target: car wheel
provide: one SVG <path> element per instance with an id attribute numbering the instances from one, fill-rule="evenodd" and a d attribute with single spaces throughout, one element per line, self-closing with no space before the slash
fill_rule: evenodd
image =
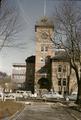
<path id="1" fill-rule="evenodd" d="M 69 99 L 70 98 L 66 97 L 66 101 L 69 101 Z"/>

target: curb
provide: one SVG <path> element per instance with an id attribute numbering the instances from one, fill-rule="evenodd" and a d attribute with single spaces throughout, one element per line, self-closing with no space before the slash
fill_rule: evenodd
<path id="1" fill-rule="evenodd" d="M 29 102 L 25 102 L 22 104 L 25 104 L 24 110 L 23 108 L 21 111 L 18 111 L 15 113 L 10 117 L 9 118 L 8 120 L 16 120 L 21 114 L 22 116 L 23 111 L 28 108 L 27 107 L 26 105 L 31 105 L 31 103 Z"/>
<path id="2" fill-rule="evenodd" d="M 75 120 L 81 120 L 73 114 L 72 112 L 71 115 Z"/>

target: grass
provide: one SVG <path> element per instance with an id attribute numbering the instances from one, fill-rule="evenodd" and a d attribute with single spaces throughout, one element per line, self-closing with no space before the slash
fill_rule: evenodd
<path id="1" fill-rule="evenodd" d="M 25 106 L 21 103 L 17 103 L 13 101 L 4 101 L 6 102 L 0 101 L 0 119 L 6 117 L 10 117 L 11 116 L 18 111 L 21 111 L 24 107 Z"/>

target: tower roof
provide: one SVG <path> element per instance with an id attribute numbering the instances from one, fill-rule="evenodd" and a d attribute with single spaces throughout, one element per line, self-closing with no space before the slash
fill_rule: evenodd
<path id="1" fill-rule="evenodd" d="M 35 63 L 35 56 L 32 56 L 28 57 L 25 61 L 28 63 Z"/>
<path id="2" fill-rule="evenodd" d="M 52 21 L 45 16 L 43 17 L 36 22 L 35 28 L 38 27 L 49 27 L 54 28 L 54 24 L 53 21 Z"/>

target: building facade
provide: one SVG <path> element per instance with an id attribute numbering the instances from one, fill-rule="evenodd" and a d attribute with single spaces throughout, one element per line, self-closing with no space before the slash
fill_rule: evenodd
<path id="1" fill-rule="evenodd" d="M 70 94 L 75 91 L 76 93 L 77 89 L 77 84 L 76 77 L 75 73 L 73 69 L 71 69 L 69 60 L 65 52 L 61 51 L 63 52 L 58 52 L 58 54 L 53 57 L 52 60 L 52 72 L 51 76 L 52 74 L 52 79 L 53 87 L 54 91 L 55 91 L 61 94 L 65 95 L 66 94 Z"/>
<path id="2" fill-rule="evenodd" d="M 43 69 L 45 65 L 45 63 L 47 56 L 52 56 L 50 57 L 54 56 L 54 51 L 53 49 L 54 45 L 52 41 L 51 42 L 50 38 L 53 34 L 54 30 L 54 26 L 53 22 L 48 19 L 49 18 L 44 17 L 42 18 L 38 21 L 37 22 L 35 26 L 36 41 L 36 53 L 35 68 L 35 84 L 38 90 L 40 87 L 40 85 L 38 83 L 41 78 L 47 78 L 47 74 L 46 69 Z M 40 72 L 41 71 L 43 72 Z"/>
<path id="3" fill-rule="evenodd" d="M 32 91 L 30 92 L 34 93 L 34 88 L 35 90 L 34 86 L 35 82 L 34 84 L 35 80 L 34 82 L 35 78 L 35 56 L 31 56 L 27 58 L 26 61 L 26 75 L 25 88 L 27 91 Z"/>
<path id="4" fill-rule="evenodd" d="M 15 83 L 16 83 L 17 87 L 17 88 L 22 89 L 24 89 L 24 85 L 26 77 L 26 64 L 24 63 L 15 63 L 14 65 L 13 63 L 12 70 L 12 82 Z"/>
<path id="5" fill-rule="evenodd" d="M 37 22 L 35 26 L 36 42 L 36 51 L 35 68 L 35 81 L 36 89 L 38 90 L 42 89 L 41 90 L 45 88 L 46 89 L 55 91 L 60 92 L 58 93 L 65 95 L 63 94 L 68 94 L 72 92 L 73 91 L 77 91 L 77 84 L 75 72 L 71 69 L 69 62 L 69 60 L 63 49 L 59 49 L 59 51 L 58 53 L 56 49 L 55 51 L 56 47 L 52 41 L 51 42 L 50 38 L 54 33 L 54 26 L 53 22 L 50 21 L 47 17 L 43 17 Z M 48 88 L 47 86 L 48 84 Z"/>

